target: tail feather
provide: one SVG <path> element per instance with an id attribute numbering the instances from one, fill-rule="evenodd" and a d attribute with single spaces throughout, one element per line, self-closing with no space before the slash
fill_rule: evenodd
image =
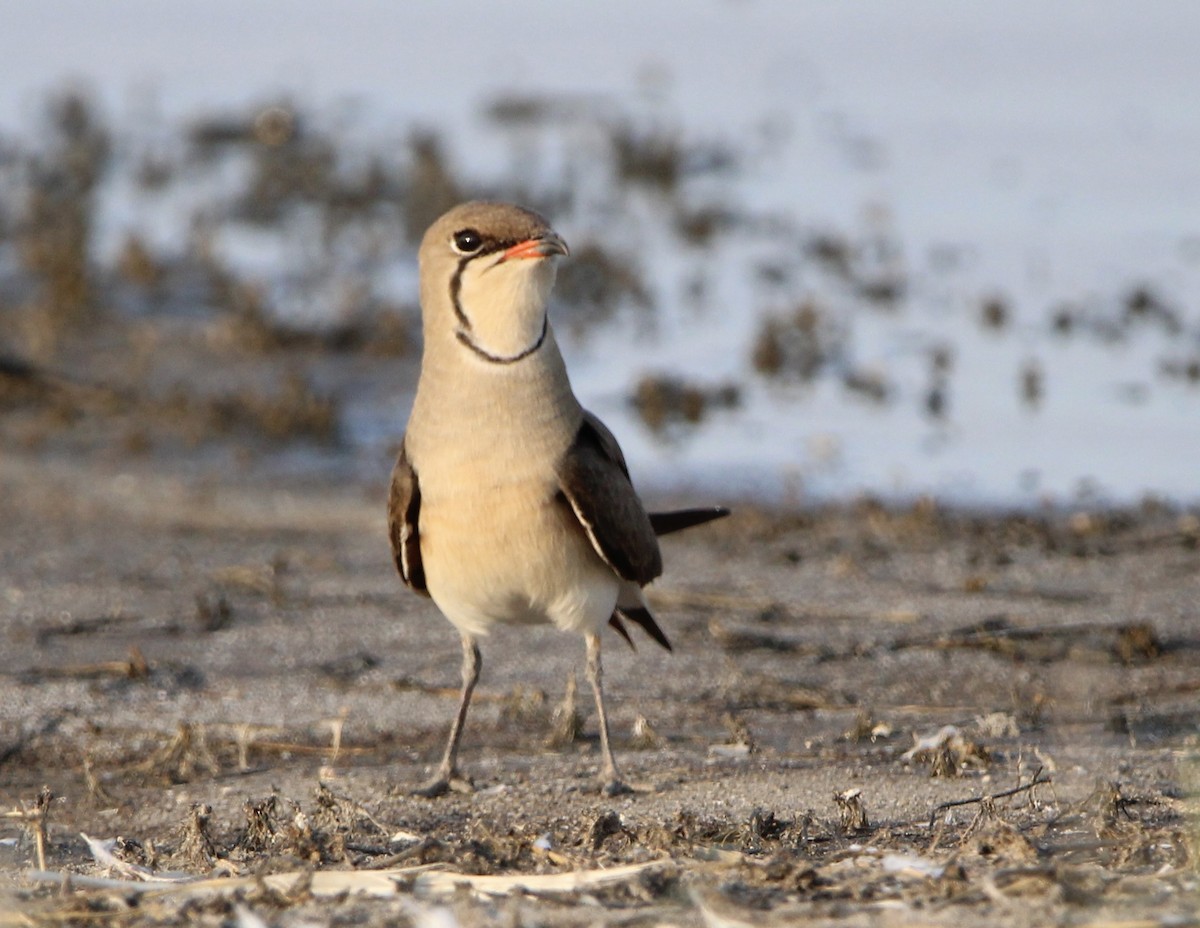
<path id="1" fill-rule="evenodd" d="M 608 622 L 627 643 L 631 649 L 636 651 L 636 647 L 627 629 L 621 620 L 620 615 L 615 611 L 610 617 Z"/>
<path id="2" fill-rule="evenodd" d="M 723 507 L 709 507 L 649 513 L 650 522 L 656 536 L 662 536 L 706 523 L 729 515 L 730 511 Z M 609 623 L 632 648 L 636 648 L 627 628 L 622 620 L 627 620 L 639 626 L 657 643 L 669 652 L 673 650 L 669 640 L 650 612 L 643 606 L 626 606 L 620 605 L 609 618 Z"/>
<path id="3" fill-rule="evenodd" d="M 654 513 L 649 514 L 650 522 L 656 535 L 661 536 L 669 534 L 712 521 L 730 515 L 730 510 L 723 507 L 707 507 Z"/>
<path id="4" fill-rule="evenodd" d="M 640 626 L 651 638 L 669 652 L 673 649 L 667 637 L 648 609 L 641 607 L 622 607 L 618 608 L 616 614 Z"/>

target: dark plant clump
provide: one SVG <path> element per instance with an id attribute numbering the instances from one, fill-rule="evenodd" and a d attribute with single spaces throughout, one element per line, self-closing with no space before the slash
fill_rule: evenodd
<path id="1" fill-rule="evenodd" d="M 752 353 L 752 364 L 759 373 L 771 377 L 789 377 L 811 383 L 827 366 L 843 357 L 844 333 L 830 321 L 819 306 L 811 302 L 805 302 L 787 315 L 768 315 L 762 320 Z"/>
<path id="2" fill-rule="evenodd" d="M 712 409 L 735 409 L 741 402 L 741 392 L 735 384 L 723 384 L 707 388 L 688 383 L 678 378 L 667 376 L 645 376 L 639 381 L 631 401 L 645 424 L 653 431 L 660 431 L 674 424 L 694 425 L 700 423 Z"/>

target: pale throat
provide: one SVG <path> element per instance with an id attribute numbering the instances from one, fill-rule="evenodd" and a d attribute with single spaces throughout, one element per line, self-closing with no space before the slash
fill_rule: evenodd
<path id="1" fill-rule="evenodd" d="M 520 260 L 511 265 L 507 263 L 484 269 L 482 273 L 465 275 L 459 299 L 461 308 L 469 325 L 464 332 L 476 346 L 496 356 L 510 357 L 522 354 L 540 342 L 545 332 L 547 305 L 555 274 L 553 264 L 548 261 L 539 261 L 535 267 L 528 267 L 526 260 Z"/>

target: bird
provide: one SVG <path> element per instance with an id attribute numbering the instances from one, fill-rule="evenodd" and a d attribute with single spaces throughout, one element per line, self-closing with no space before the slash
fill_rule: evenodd
<path id="1" fill-rule="evenodd" d="M 569 256 L 568 245 L 539 213 L 507 202 L 470 201 L 450 209 L 427 229 L 418 250 L 423 349 L 417 388 L 391 478 L 388 500 L 388 530 L 395 564 L 405 585 L 430 599 L 462 637 L 461 695 L 442 759 L 432 779 L 414 792 L 429 797 L 473 788 L 458 766 L 458 754 L 470 702 L 483 665 L 478 640 L 497 624 L 547 624 L 585 636 L 587 676 L 596 704 L 602 756 L 601 791 L 608 796 L 628 792 L 612 753 L 603 693 L 600 633 L 607 623 L 632 646 L 626 621 L 638 626 L 664 649 L 672 646 L 647 606 L 642 588 L 661 574 L 663 567 L 657 537 L 726 516 L 729 510 L 718 506 L 648 514 L 634 488 L 616 437 L 575 396 L 547 312 L 558 259 Z"/>

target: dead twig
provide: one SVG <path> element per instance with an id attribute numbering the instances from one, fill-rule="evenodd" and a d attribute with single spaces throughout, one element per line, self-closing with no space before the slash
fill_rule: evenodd
<path id="1" fill-rule="evenodd" d="M 98 808 L 108 808 L 117 805 L 116 801 L 104 786 L 94 769 L 92 756 L 88 754 L 83 757 L 83 770 L 87 791 L 87 795 L 92 804 Z"/>
<path id="2" fill-rule="evenodd" d="M 1043 775 L 1043 768 L 1039 767 L 1035 772 L 1032 780 L 1028 783 L 986 795 L 944 802 L 935 807 L 931 813 L 929 826 L 931 830 L 940 814 L 948 809 L 973 804 L 984 804 L 1029 791 L 1038 786 L 1051 783 L 1053 779 L 1048 775 Z"/>
<path id="3" fill-rule="evenodd" d="M 806 646 L 778 635 L 745 629 L 731 629 L 713 617 L 708 624 L 709 634 L 724 651 L 731 654 L 738 654 L 756 650 L 765 650 L 783 653 L 797 653 L 813 655 L 819 654 L 819 649 L 811 646 Z"/>
<path id="4" fill-rule="evenodd" d="M 1112 660 L 1122 664 L 1133 664 L 1157 659 L 1167 651 L 1196 646 L 1191 642 L 1162 642 L 1150 622 L 1134 622 L 1113 626 L 1095 622 L 1082 622 L 1057 625 L 1024 626 L 1016 624 L 1007 616 L 1001 615 L 970 625 L 931 635 L 921 635 L 898 639 L 887 646 L 890 651 L 917 649 L 947 650 L 962 649 L 988 651 L 1015 659 L 1046 662 L 1060 660 L 1071 654 L 1089 654 L 1095 659 Z"/>
<path id="5" fill-rule="evenodd" d="M 85 636 L 109 631 L 118 626 L 124 626 L 128 623 L 140 621 L 142 617 L 136 614 L 127 614 L 123 612 L 76 619 L 65 623 L 52 624 L 42 628 L 36 633 L 35 640 L 39 646 L 44 646 L 56 637 Z"/>
<path id="6" fill-rule="evenodd" d="M 151 899 L 185 899 L 234 898 L 237 894 L 263 888 L 286 899 L 300 890 L 316 899 L 361 894 L 378 897 L 392 897 L 408 891 L 420 895 L 447 896 L 462 892 L 464 888 L 481 897 L 503 897 L 511 894 L 557 896 L 576 896 L 580 893 L 630 883 L 647 873 L 673 870 L 678 865 L 668 858 L 609 867 L 548 874 L 475 875 L 438 869 L 423 865 L 398 869 L 339 871 L 332 870 L 296 871 L 229 878 L 223 877 L 181 882 L 159 879 L 121 880 L 45 871 L 27 872 L 24 877 L 33 882 L 120 891 Z"/>
<path id="7" fill-rule="evenodd" d="M 135 645 L 130 648 L 129 657 L 125 660 L 103 661 L 69 665 L 58 667 L 34 667 L 21 674 L 24 678 L 35 682 L 54 679 L 74 679 L 85 680 L 111 677 L 141 680 L 149 677 L 151 667 L 138 647 Z"/>
<path id="8" fill-rule="evenodd" d="M 577 683 L 574 673 L 568 676 L 563 699 L 553 712 L 551 719 L 550 730 L 544 741 L 546 747 L 556 749 L 564 748 L 578 741 L 582 733 L 583 719 L 577 708 Z"/>
<path id="9" fill-rule="evenodd" d="M 48 839 L 47 825 L 50 805 L 55 797 L 48 786 L 43 786 L 31 807 L 22 800 L 20 809 L 16 809 L 0 814 L 4 818 L 16 819 L 22 823 L 28 833 L 33 837 L 38 867 L 41 871 L 46 869 L 46 850 Z"/>

